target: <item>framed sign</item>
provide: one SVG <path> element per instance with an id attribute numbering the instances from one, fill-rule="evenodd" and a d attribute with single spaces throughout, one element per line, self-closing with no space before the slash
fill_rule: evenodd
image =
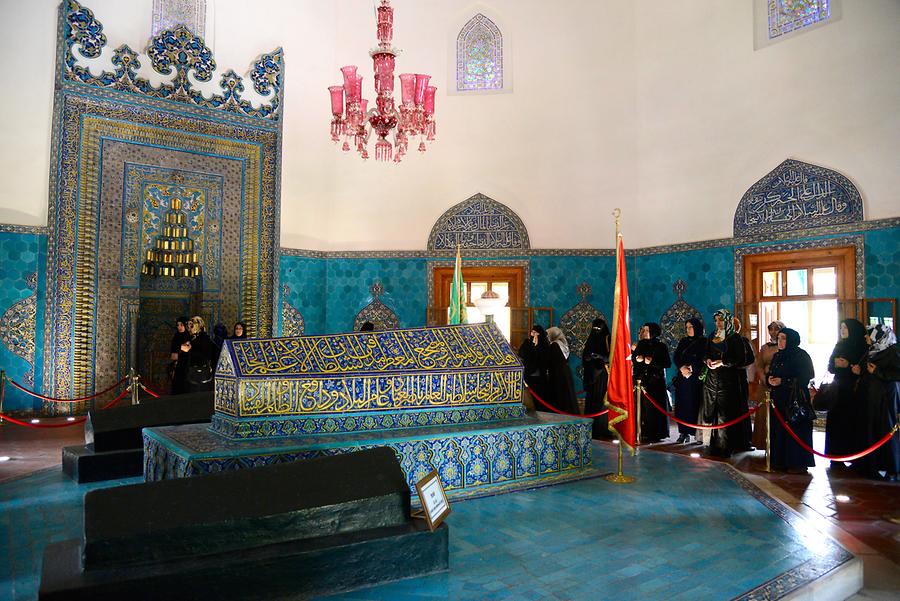
<path id="1" fill-rule="evenodd" d="M 413 517 L 424 517 L 432 531 L 439 526 L 451 510 L 441 482 L 437 472 L 433 470 L 416 483 L 416 490 L 422 506 L 422 510 L 413 513 Z"/>

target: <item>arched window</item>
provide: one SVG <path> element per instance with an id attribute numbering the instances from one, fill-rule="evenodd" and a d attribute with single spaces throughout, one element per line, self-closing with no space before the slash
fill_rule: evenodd
<path id="1" fill-rule="evenodd" d="M 494 22 L 483 14 L 479 13 L 466 23 L 457 36 L 457 75 L 457 91 L 503 90 L 503 41 L 501 32 Z"/>
<path id="2" fill-rule="evenodd" d="M 826 20 L 831 17 L 831 6 L 832 0 L 768 0 L 768 36 L 770 40 L 774 39 Z"/>

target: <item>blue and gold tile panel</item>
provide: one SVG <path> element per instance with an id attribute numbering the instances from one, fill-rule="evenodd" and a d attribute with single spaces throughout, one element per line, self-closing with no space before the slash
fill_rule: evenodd
<path id="1" fill-rule="evenodd" d="M 215 432 L 232 439 L 253 439 L 328 434 L 342 432 L 384 431 L 415 427 L 441 426 L 468 423 L 481 423 L 524 418 L 526 414 L 524 406 L 520 402 L 491 405 L 456 407 L 432 409 L 409 409 L 401 411 L 337 413 L 328 415 L 285 417 L 235 418 L 231 412 L 224 409 L 233 410 L 232 400 L 234 396 L 228 388 L 235 385 L 232 380 L 217 384 L 216 395 L 225 394 L 228 401 L 222 404 L 223 410 L 213 414 L 211 429 Z"/>
<path id="2" fill-rule="evenodd" d="M 264 446 L 258 441 L 228 440 L 212 432 L 203 424 L 145 429 L 144 434 L 145 480 L 151 481 L 185 477 L 339 454 L 379 446 L 387 446 L 394 450 L 406 475 L 410 489 L 414 491 L 415 483 L 432 470 L 436 470 L 450 496 L 501 485 L 532 486 L 543 479 L 565 474 L 578 475 L 591 466 L 592 454 L 590 431 L 592 420 L 565 418 L 550 415 L 495 422 L 488 427 L 469 424 L 438 427 L 412 428 L 391 433 L 358 433 L 316 437 L 272 438 Z"/>

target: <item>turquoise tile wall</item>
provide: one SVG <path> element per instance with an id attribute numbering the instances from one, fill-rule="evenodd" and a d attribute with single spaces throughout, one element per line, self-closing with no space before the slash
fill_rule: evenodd
<path id="1" fill-rule="evenodd" d="M 426 259 L 328 259 L 327 264 L 327 301 L 325 331 L 330 333 L 352 330 L 356 314 L 374 299 L 369 289 L 376 280 L 380 281 L 386 291 L 379 299 L 397 315 L 402 327 L 414 327 L 424 325 L 426 321 L 427 291 Z"/>
<path id="2" fill-rule="evenodd" d="M 897 299 L 900 295 L 900 227 L 881 230 L 876 230 L 865 233 L 866 296 L 870 298 L 892 298 Z"/>
<path id="3" fill-rule="evenodd" d="M 541 324 L 547 327 L 551 325 L 557 326 L 563 315 L 577 304 L 581 299 L 576 290 L 579 283 L 586 282 L 592 287 L 592 294 L 586 299 L 609 319 L 612 313 L 614 285 L 615 279 L 615 258 L 610 256 L 598 257 L 577 257 L 537 256 L 531 258 L 531 305 L 537 307 L 552 307 L 554 324 Z"/>
<path id="4" fill-rule="evenodd" d="M 1 232 L 0 237 L 0 317 L 7 326 L 12 320 L 12 314 L 8 312 L 12 306 L 37 292 L 28 287 L 28 280 L 30 276 L 37 278 L 37 286 L 41 293 L 36 300 L 35 331 L 29 333 L 34 337 L 37 363 L 40 367 L 42 353 L 40 351 L 43 339 L 43 275 L 46 263 L 46 236 L 35 234 L 25 234 Z M 37 373 L 31 374 L 32 366 L 25 360 L 16 355 L 4 344 L 0 342 L 0 368 L 6 371 L 7 376 L 30 389 L 40 389 L 41 370 L 39 366 Z M 10 386 L 6 386 L 3 411 L 16 411 L 29 410 L 41 406 L 39 402 Z"/>
<path id="5" fill-rule="evenodd" d="M 711 321 L 713 312 L 722 307 L 732 310 L 734 303 L 734 257 L 732 247 L 719 248 L 641 256 L 635 257 L 634 268 L 629 274 L 631 305 L 631 319 L 635 331 L 640 324 L 650 321 L 658 322 L 667 309 L 676 301 L 677 297 L 673 291 L 673 284 L 680 279 L 688 285 L 683 299 L 700 311 L 706 324 Z"/>
<path id="6" fill-rule="evenodd" d="M 279 308 L 282 300 L 286 300 L 302 314 L 305 324 L 305 333 L 310 334 L 323 333 L 325 329 L 326 303 L 326 259 L 320 259 L 290 256 L 280 256 L 280 288 L 278 292 Z M 281 310 L 278 314 L 278 334 L 282 331 Z M 286 287 L 288 291 L 285 296 Z"/>

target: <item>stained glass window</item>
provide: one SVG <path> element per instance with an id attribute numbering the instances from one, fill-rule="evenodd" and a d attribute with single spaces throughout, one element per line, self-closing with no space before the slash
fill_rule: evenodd
<path id="1" fill-rule="evenodd" d="M 768 39 L 774 39 L 819 22 L 827 20 L 831 17 L 831 0 L 768 0 Z"/>
<path id="2" fill-rule="evenodd" d="M 457 91 L 488 90 L 503 90 L 503 43 L 501 31 L 491 19 L 479 13 L 472 18 L 461 30 L 457 38 Z"/>

